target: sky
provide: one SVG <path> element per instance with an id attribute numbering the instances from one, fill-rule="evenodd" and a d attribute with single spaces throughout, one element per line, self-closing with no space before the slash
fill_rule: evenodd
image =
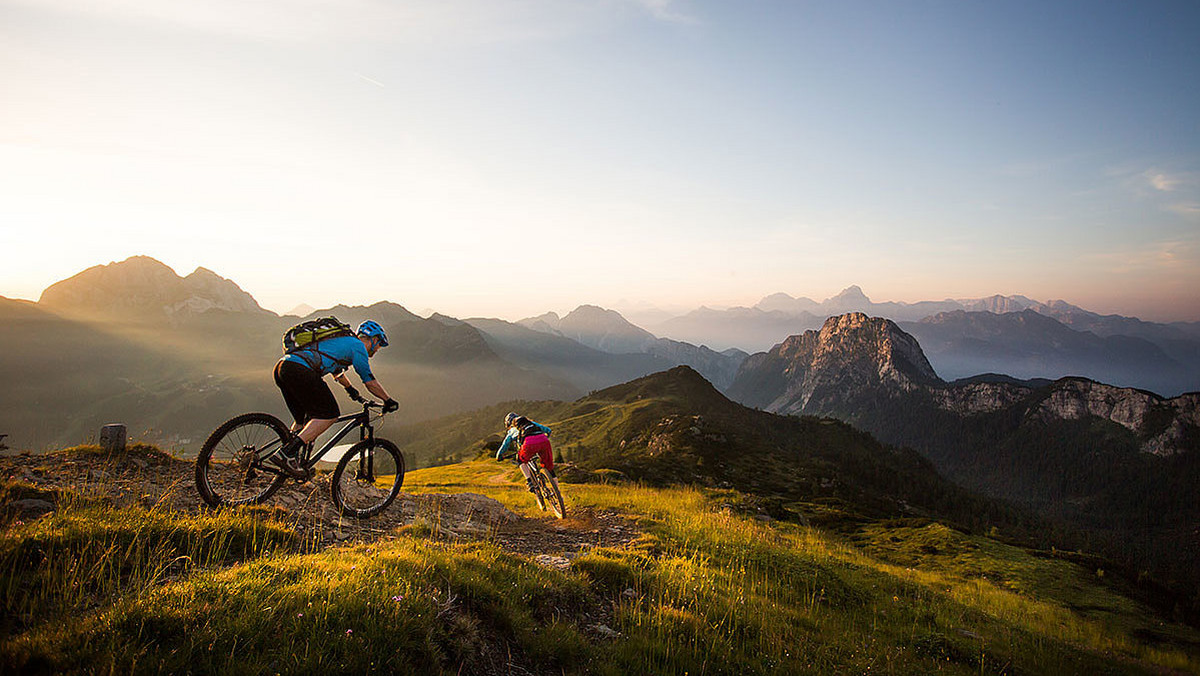
<path id="1" fill-rule="evenodd" d="M 416 312 L 515 319 L 590 303 L 628 311 L 750 305 L 775 292 L 822 300 L 855 283 L 875 300 L 909 301 L 1015 294 L 1160 321 L 1200 320 L 1200 2 L 1183 1 L 761 0 L 0 0 L 0 296 L 36 299 L 45 287 L 93 265 L 149 254 L 185 275 L 200 265 L 233 280 L 270 310 L 395 301 Z"/>

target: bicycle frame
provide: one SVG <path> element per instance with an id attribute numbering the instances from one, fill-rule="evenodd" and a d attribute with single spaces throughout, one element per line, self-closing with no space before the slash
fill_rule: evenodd
<path id="1" fill-rule="evenodd" d="M 540 455 L 535 453 L 526 464 L 530 466 L 531 470 L 536 474 L 542 466 L 541 463 Z M 520 468 L 521 463 L 517 456 L 519 454 L 513 454 L 512 463 Z M 557 474 L 552 470 L 546 470 L 552 476 L 557 477 Z"/>
<path id="2" fill-rule="evenodd" d="M 312 468 L 331 450 L 351 432 L 357 427 L 360 432 L 360 440 L 374 440 L 374 432 L 369 410 L 372 406 L 364 406 L 362 411 L 342 416 L 336 419 L 334 424 L 344 422 L 348 423 L 335 433 L 333 437 L 324 444 L 319 451 L 313 452 L 311 445 L 306 445 L 302 457 L 302 465 L 308 469 Z"/>

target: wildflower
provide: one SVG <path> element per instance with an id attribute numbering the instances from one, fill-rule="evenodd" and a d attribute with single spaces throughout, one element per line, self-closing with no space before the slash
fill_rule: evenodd
<path id="1" fill-rule="evenodd" d="M 303 612 L 301 612 L 297 614 L 297 618 L 301 618 L 304 616 Z"/>
<path id="2" fill-rule="evenodd" d="M 402 601 L 404 599 L 404 595 L 396 595 L 392 597 L 392 600 L 396 602 Z"/>
<path id="3" fill-rule="evenodd" d="M 347 636 L 349 636 L 353 634 L 353 629 L 347 629 L 345 633 L 346 633 Z"/>

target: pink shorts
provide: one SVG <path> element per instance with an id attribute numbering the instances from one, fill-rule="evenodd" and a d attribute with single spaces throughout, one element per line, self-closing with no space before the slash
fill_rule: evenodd
<path id="1" fill-rule="evenodd" d="M 517 455 L 519 462 L 524 463 L 529 461 L 535 453 L 540 457 L 542 466 L 549 470 L 553 470 L 553 457 L 551 444 L 547 436 L 543 434 L 526 437 Z"/>

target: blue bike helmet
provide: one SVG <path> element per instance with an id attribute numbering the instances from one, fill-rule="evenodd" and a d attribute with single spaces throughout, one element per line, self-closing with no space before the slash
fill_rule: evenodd
<path id="1" fill-rule="evenodd" d="M 388 347 L 388 340 L 385 331 L 379 324 L 372 320 L 368 320 L 360 324 L 356 332 L 360 336 L 371 338 L 379 338 L 380 347 Z"/>

